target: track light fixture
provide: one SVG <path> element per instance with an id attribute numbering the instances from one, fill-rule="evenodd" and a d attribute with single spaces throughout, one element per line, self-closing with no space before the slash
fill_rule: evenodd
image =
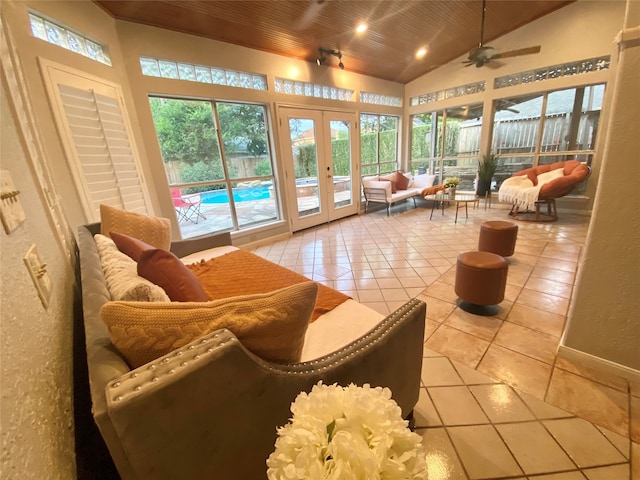
<path id="1" fill-rule="evenodd" d="M 316 63 L 321 66 L 327 62 L 328 58 L 327 56 L 333 56 L 337 57 L 339 61 L 338 65 L 340 69 L 344 70 L 345 67 L 342 61 L 342 54 L 340 51 L 331 49 L 325 49 L 320 46 L 319 51 L 320 56 L 317 58 Z"/>

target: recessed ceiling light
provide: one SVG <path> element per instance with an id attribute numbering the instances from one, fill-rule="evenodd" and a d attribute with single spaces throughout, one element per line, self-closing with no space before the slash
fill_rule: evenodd
<path id="1" fill-rule="evenodd" d="M 357 33 L 362 33 L 366 31 L 368 27 L 367 24 L 363 23 L 361 23 L 357 25 L 356 30 Z"/>
<path id="2" fill-rule="evenodd" d="M 421 48 L 417 50 L 415 55 L 416 57 L 417 58 L 421 58 L 425 56 L 427 52 L 427 48 L 425 47 L 421 47 Z"/>

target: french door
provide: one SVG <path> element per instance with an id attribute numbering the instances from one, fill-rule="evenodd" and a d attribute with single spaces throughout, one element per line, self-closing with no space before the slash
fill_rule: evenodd
<path id="1" fill-rule="evenodd" d="M 357 213 L 358 196 L 354 194 L 357 163 L 356 149 L 358 137 L 356 133 L 357 117 L 355 113 L 279 107 L 279 117 L 281 128 L 281 143 L 285 166 L 286 196 L 292 231 L 297 231 Z"/>

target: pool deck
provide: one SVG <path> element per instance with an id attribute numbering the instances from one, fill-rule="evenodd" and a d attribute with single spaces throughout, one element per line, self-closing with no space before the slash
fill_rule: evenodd
<path id="1" fill-rule="evenodd" d="M 234 227 L 228 203 L 206 203 L 202 202 L 199 209 L 206 219 L 200 218 L 197 224 L 189 220 L 179 222 L 182 238 L 186 239 L 210 233 L 234 230 Z M 240 227 L 258 223 L 278 220 L 283 215 L 278 215 L 278 205 L 274 198 L 269 199 L 235 202 L 237 217 Z M 318 207 L 318 199 L 316 195 L 305 197 L 298 197 L 299 210 L 310 210 Z M 336 201 L 344 201 L 349 199 L 350 191 L 336 192 Z"/>

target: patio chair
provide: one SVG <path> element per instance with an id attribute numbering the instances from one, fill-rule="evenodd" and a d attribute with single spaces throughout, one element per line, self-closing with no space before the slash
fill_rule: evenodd
<path id="1" fill-rule="evenodd" d="M 178 222 L 186 221 L 190 221 L 197 224 L 200 219 L 206 219 L 206 218 L 200 209 L 202 203 L 200 194 L 195 194 L 183 196 L 180 190 L 176 188 L 171 190 L 172 199 L 178 218 Z"/>
<path id="2" fill-rule="evenodd" d="M 509 215 L 512 219 L 536 222 L 552 222 L 558 219 L 555 200 L 570 193 L 577 185 L 588 178 L 591 173 L 591 168 L 587 165 L 576 160 L 568 160 L 563 162 L 557 162 L 529 168 L 515 173 L 501 184 L 499 191 L 499 200 L 512 203 L 512 207 Z M 540 208 L 546 206 L 546 212 Z"/>

